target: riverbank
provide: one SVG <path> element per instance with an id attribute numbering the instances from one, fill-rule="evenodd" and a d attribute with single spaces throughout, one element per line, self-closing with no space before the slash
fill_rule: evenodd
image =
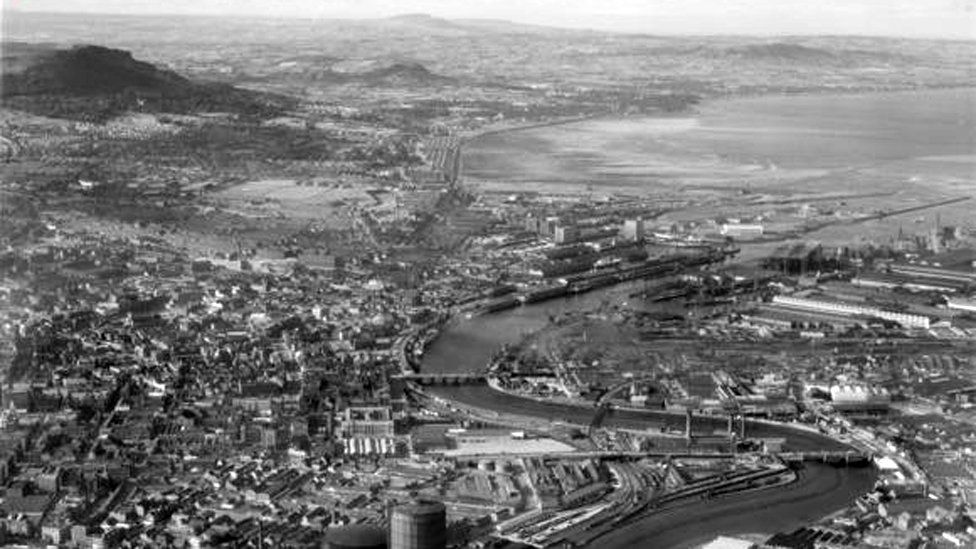
<path id="1" fill-rule="evenodd" d="M 691 548 L 722 534 L 791 531 L 852 504 L 856 498 L 872 489 L 877 476 L 873 468 L 836 468 L 821 464 L 808 463 L 796 481 L 785 486 L 723 498 L 695 501 L 686 505 L 644 514 L 599 539 L 599 544 L 606 549 L 622 549 L 639 546 Z M 632 283 L 599 290 L 586 295 L 533 304 L 497 313 L 467 319 L 457 318 L 447 322 L 422 359 L 421 371 L 433 373 L 481 372 L 502 344 L 513 344 L 529 333 L 547 325 L 550 315 L 568 307 L 585 310 L 608 298 L 632 291 Z M 557 403 L 529 399 L 493 389 L 485 385 L 428 387 L 429 392 L 449 405 L 474 412 L 488 422 L 526 426 L 539 430 L 560 426 L 585 429 L 593 419 L 594 408 L 579 404 Z M 789 449 L 797 451 L 846 450 L 849 446 L 811 429 L 785 424 L 752 420 L 747 423 L 747 435 L 759 438 L 787 438 Z M 637 431 L 681 430 L 684 425 L 684 414 L 649 410 L 620 408 L 605 417 L 604 426 Z M 693 429 L 709 432 L 725 427 L 725 417 L 694 416 Z"/>
<path id="2" fill-rule="evenodd" d="M 735 494 L 727 497 L 693 501 L 642 516 L 631 523 L 623 525 L 599 539 L 600 546 L 606 548 L 648 547 L 680 549 L 691 549 L 709 541 L 719 535 L 732 535 L 761 532 L 771 534 L 781 531 L 790 531 L 817 520 L 836 509 L 844 507 L 873 486 L 875 474 L 869 469 L 836 469 L 822 464 L 809 464 L 799 472 L 797 480 L 792 483 L 772 489 Z"/>

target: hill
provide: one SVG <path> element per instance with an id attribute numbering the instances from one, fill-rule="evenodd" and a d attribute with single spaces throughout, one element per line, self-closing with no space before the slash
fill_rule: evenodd
<path id="1" fill-rule="evenodd" d="M 5 43 L 2 64 L 2 96 L 5 106 L 41 115 L 72 119 L 103 120 L 124 112 L 133 110 L 181 113 L 216 111 L 251 116 L 269 116 L 277 113 L 287 106 L 288 99 L 239 89 L 229 85 L 194 82 L 176 73 L 136 59 L 128 51 L 88 45 L 66 49 L 34 44 Z"/>
<path id="2" fill-rule="evenodd" d="M 300 78 L 326 85 L 346 85 L 372 87 L 397 87 L 409 89 L 440 86 L 457 83 L 456 79 L 435 73 L 421 63 L 413 61 L 357 60 L 350 62 L 337 62 L 323 58 L 316 59 L 308 55 L 307 59 L 295 59 L 282 66 L 280 64 L 267 74 L 253 79 L 254 81 L 271 82 L 281 81 L 283 77 Z"/>
<path id="3" fill-rule="evenodd" d="M 392 86 L 403 85 L 416 86 L 437 85 L 451 83 L 453 79 L 431 72 L 423 64 L 415 62 L 400 62 L 352 76 L 367 85 L 380 86 Z"/>
<path id="4" fill-rule="evenodd" d="M 814 63 L 834 61 L 836 57 L 834 53 L 822 48 L 812 47 L 793 43 L 777 42 L 766 44 L 750 44 L 727 48 L 724 53 L 744 58 L 759 60 L 770 60 L 786 62 Z"/>

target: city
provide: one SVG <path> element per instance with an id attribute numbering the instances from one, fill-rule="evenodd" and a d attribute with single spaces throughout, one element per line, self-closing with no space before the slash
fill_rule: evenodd
<path id="1" fill-rule="evenodd" d="M 720 547 L 828 548 L 976 547 L 976 218 L 972 90 L 976 41 L 900 41 L 884 69 L 870 70 L 895 45 L 864 38 L 772 45 L 776 54 L 741 38 L 710 38 L 724 59 L 749 59 L 705 85 L 697 50 L 678 54 L 668 83 L 586 63 L 555 77 L 535 65 L 518 74 L 509 41 L 534 40 L 559 54 L 563 47 L 649 48 L 634 35 L 462 23 L 415 15 L 336 26 L 324 53 L 290 53 L 288 40 L 229 34 L 225 45 L 203 51 L 166 39 L 169 22 L 155 19 L 141 39 L 141 18 L 118 16 L 102 46 L 54 46 L 88 32 L 82 17 L 10 11 L 5 21 L 0 204 L 0 545 L 5 547 Z M 889 123 L 873 113 L 832 117 L 829 130 L 791 125 L 804 107 L 821 117 L 819 96 L 841 111 L 878 94 L 878 110 L 903 112 L 933 95 L 956 107 Z M 435 69 L 409 60 L 381 66 L 364 51 L 338 58 L 362 31 L 391 41 Z M 811 61 L 811 82 L 803 81 L 789 66 L 834 47 L 853 58 L 832 79 Z M 485 52 L 478 63 L 424 58 L 427 39 Z M 755 97 L 815 102 L 785 115 Z M 736 126 L 720 108 L 769 127 Z"/>

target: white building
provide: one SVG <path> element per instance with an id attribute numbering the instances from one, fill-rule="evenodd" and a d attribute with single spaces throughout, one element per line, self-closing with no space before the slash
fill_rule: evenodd
<path id="1" fill-rule="evenodd" d="M 830 389 L 831 400 L 835 408 L 853 410 L 886 409 L 891 401 L 890 393 L 885 388 L 878 388 L 860 384 L 854 385 L 833 385 Z"/>
<path id="2" fill-rule="evenodd" d="M 818 300 L 788 296 L 775 296 L 772 302 L 788 307 L 800 310 L 831 314 L 842 316 L 865 316 L 879 318 L 896 322 L 905 327 L 928 329 L 931 325 L 931 320 L 925 316 L 894 312 L 866 306 L 844 303 Z"/>
<path id="3" fill-rule="evenodd" d="M 976 313 L 976 300 L 964 299 L 949 299 L 947 303 L 949 309 L 957 310 Z"/>
<path id="4" fill-rule="evenodd" d="M 726 223 L 721 226 L 720 231 L 721 235 L 737 238 L 758 238 L 763 236 L 764 232 L 763 224 Z"/>
<path id="5" fill-rule="evenodd" d="M 645 232 L 644 221 L 639 218 L 637 219 L 631 219 L 625 220 L 620 232 L 622 238 L 629 241 L 639 241 L 643 240 Z"/>

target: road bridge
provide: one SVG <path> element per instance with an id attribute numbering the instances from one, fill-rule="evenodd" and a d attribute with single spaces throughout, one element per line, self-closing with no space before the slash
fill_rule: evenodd
<path id="1" fill-rule="evenodd" d="M 786 462 L 818 462 L 832 464 L 836 464 L 853 465 L 866 463 L 872 460 L 874 456 L 872 453 L 852 450 L 850 451 L 819 451 L 797 452 L 785 452 L 777 455 Z"/>
<path id="2" fill-rule="evenodd" d="M 448 374 L 446 373 L 413 373 L 395 376 L 395 377 L 424 386 L 441 385 L 459 385 L 482 384 L 487 383 L 487 376 L 483 374 L 471 373 Z"/>

